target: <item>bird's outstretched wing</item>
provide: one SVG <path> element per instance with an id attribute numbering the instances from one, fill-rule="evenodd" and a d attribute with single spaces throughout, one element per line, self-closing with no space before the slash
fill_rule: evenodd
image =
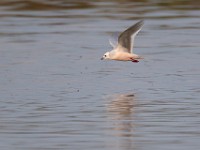
<path id="1" fill-rule="evenodd" d="M 127 52 L 132 53 L 133 46 L 134 40 L 134 39 L 137 34 L 141 29 L 144 23 L 144 21 L 142 20 L 138 22 L 137 23 L 130 27 L 119 35 L 118 39 L 118 43 L 123 47 L 127 49 Z"/>
<path id="2" fill-rule="evenodd" d="M 112 33 L 112 34 L 109 39 L 109 41 L 110 45 L 114 48 L 116 48 L 118 44 L 118 38 L 120 34 L 119 32 L 116 32 Z"/>

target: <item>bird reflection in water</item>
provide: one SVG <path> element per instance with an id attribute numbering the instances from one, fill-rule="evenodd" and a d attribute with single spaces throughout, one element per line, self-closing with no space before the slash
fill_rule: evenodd
<path id="1" fill-rule="evenodd" d="M 111 100 L 109 104 L 108 102 L 108 107 L 107 107 L 109 112 L 117 113 L 123 115 L 125 115 L 127 118 L 126 114 L 130 114 L 133 110 L 134 104 L 134 94 L 122 94 L 118 95 L 110 96 L 109 99 Z"/>
<path id="2" fill-rule="evenodd" d="M 134 113 L 135 99 L 134 94 L 118 94 L 120 95 L 115 95 L 107 97 L 108 104 L 107 105 L 107 110 L 109 122 L 109 127 L 110 125 L 109 132 L 112 134 L 110 135 L 116 138 L 114 139 L 119 139 L 114 143 L 112 143 L 112 146 L 116 147 L 114 148 L 128 149 L 132 149 L 133 147 L 133 140 L 134 134 L 133 136 L 134 122 Z"/>

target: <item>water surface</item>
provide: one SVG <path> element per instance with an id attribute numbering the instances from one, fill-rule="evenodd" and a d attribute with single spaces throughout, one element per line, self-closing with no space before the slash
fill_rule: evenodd
<path id="1" fill-rule="evenodd" d="M 200 50 L 200 19 L 199 2 L 195 1 L 140 1 L 136 2 L 126 1 L 71 1 L 60 0 L 53 2 L 45 0 L 42 2 L 34 0 L 28 1 L 10 1 L 2 0 L 0 4 L 0 97 L 0 145 L 3 150 L 67 149 L 108 150 L 128 150 L 132 149 L 141 150 L 157 149 L 168 150 L 179 150 L 198 149 L 200 137 L 200 113 L 199 109 L 200 83 Z M 136 38 L 134 52 L 146 58 L 137 64 L 129 62 L 101 61 L 101 56 L 112 47 L 108 43 L 109 35 L 114 32 L 123 30 L 141 19 L 145 19 L 145 25 Z"/>

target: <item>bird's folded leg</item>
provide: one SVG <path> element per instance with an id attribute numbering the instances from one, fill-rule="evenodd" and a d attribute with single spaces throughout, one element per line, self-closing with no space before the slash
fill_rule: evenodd
<path id="1" fill-rule="evenodd" d="M 135 59 L 131 58 L 131 61 L 135 63 L 138 63 L 139 61 Z"/>

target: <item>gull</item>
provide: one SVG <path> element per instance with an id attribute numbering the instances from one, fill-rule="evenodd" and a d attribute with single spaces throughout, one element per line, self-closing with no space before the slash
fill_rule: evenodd
<path id="1" fill-rule="evenodd" d="M 114 49 L 110 51 L 105 53 L 101 59 L 102 60 L 107 59 L 121 61 L 131 61 L 135 63 L 138 63 L 140 58 L 141 60 L 142 58 L 142 57 L 138 55 L 133 53 L 132 48 L 133 50 L 134 39 L 135 37 L 141 29 L 144 23 L 143 19 L 127 29 L 123 32 L 119 34 L 117 41 L 117 42 L 114 43 L 114 42 L 110 40 L 110 43 L 113 48 Z"/>

